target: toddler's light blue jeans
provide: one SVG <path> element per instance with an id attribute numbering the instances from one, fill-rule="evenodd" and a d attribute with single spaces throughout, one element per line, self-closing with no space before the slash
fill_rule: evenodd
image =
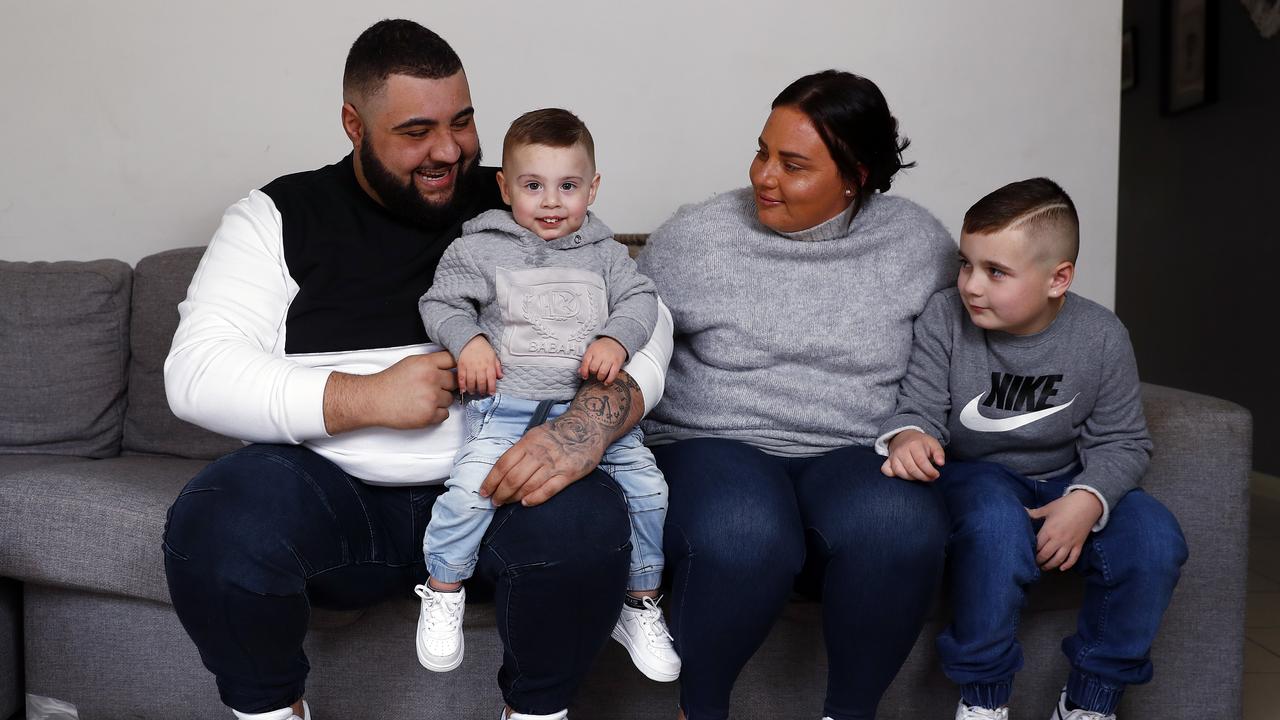
<path id="1" fill-rule="evenodd" d="M 430 576 L 441 582 L 460 582 L 473 575 L 481 542 L 495 509 L 489 499 L 478 495 L 479 488 L 498 458 L 522 436 L 540 401 L 497 394 L 468 401 L 464 404 L 467 439 L 457 456 L 450 476 L 445 482 L 446 492 L 436 500 L 422 545 Z M 638 426 L 609 446 L 598 467 L 612 477 L 624 493 L 631 524 L 631 558 L 627 589 L 631 591 L 654 590 L 660 585 L 663 566 L 662 531 L 666 515 L 668 493 L 665 481 L 644 441 Z M 554 419 L 568 410 L 569 402 L 552 404 L 546 420 Z"/>

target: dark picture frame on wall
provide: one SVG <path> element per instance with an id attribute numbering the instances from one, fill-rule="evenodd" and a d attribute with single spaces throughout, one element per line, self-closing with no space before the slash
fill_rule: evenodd
<path id="1" fill-rule="evenodd" d="M 1218 15 L 1217 0 L 1164 0 L 1161 15 L 1162 36 L 1161 59 L 1161 112 L 1166 115 L 1174 115 L 1212 103 L 1217 99 L 1217 63 Z"/>

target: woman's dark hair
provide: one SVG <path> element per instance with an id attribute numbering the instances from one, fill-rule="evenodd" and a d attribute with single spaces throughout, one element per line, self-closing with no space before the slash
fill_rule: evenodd
<path id="1" fill-rule="evenodd" d="M 882 92 L 872 81 L 851 73 L 834 70 L 827 70 L 799 78 L 782 91 L 772 103 L 772 108 L 791 107 L 799 109 L 810 119 L 834 160 L 843 178 L 857 186 L 859 198 L 866 189 L 883 192 L 890 189 L 893 177 L 900 169 L 914 167 L 915 163 L 903 163 L 902 153 L 910 144 L 908 138 L 898 136 L 898 122 L 891 114 Z M 860 166 L 866 169 L 866 179 L 862 180 Z"/>

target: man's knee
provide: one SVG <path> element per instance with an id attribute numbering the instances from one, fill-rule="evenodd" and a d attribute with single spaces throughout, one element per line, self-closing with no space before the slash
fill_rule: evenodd
<path id="1" fill-rule="evenodd" d="M 545 503 L 532 507 L 509 505 L 498 509 L 486 533 L 482 546 L 501 559 L 506 566 L 537 565 L 565 562 L 588 566 L 626 561 L 630 530 L 626 501 L 620 489 L 604 472 L 597 470 L 563 490 Z"/>
<path id="2" fill-rule="evenodd" d="M 263 451 L 250 446 L 213 462 L 187 484 L 170 508 L 163 541 L 171 586 L 181 576 L 187 582 L 231 583 L 253 591 L 284 595 L 300 590 L 306 570 L 294 549 L 297 544 L 291 537 L 291 529 L 305 525 L 305 514 L 317 506 L 315 491 L 299 461 L 303 448 L 273 448 Z"/>

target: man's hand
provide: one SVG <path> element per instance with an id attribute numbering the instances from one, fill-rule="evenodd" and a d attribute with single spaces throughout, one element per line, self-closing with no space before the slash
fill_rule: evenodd
<path id="1" fill-rule="evenodd" d="M 588 474 L 599 462 L 606 448 L 638 422 L 643 412 L 644 404 L 640 388 L 626 372 L 620 372 L 613 383 L 606 384 L 592 378 L 583 384 L 569 409 L 560 417 L 530 430 L 498 460 L 480 488 L 480 496 L 489 497 L 496 506 L 517 500 L 526 506 L 534 506 L 546 501 L 567 486 Z"/>
<path id="2" fill-rule="evenodd" d="M 594 375 L 598 380 L 607 385 L 613 383 L 627 358 L 626 350 L 618 341 L 609 337 L 600 337 L 591 343 L 586 349 L 579 370 L 579 375 L 585 380 Z"/>
<path id="3" fill-rule="evenodd" d="M 457 359 L 457 386 L 467 393 L 478 395 L 493 395 L 497 390 L 496 381 L 503 377 L 500 360 L 485 336 L 476 334 L 461 350 Z"/>
<path id="4" fill-rule="evenodd" d="M 945 464 L 945 456 L 942 446 L 936 438 L 914 429 L 907 429 L 895 434 L 888 444 L 889 456 L 882 465 L 881 472 L 887 476 L 919 481 L 928 482 L 936 480 L 940 474 L 936 467 Z"/>
<path id="5" fill-rule="evenodd" d="M 1037 509 L 1027 509 L 1032 519 L 1045 519 L 1037 537 L 1037 550 L 1036 561 L 1042 570 L 1056 569 L 1066 571 L 1075 565 L 1081 553 L 1083 544 L 1102 514 L 1103 508 L 1101 503 L 1090 491 L 1074 491 Z"/>
<path id="6" fill-rule="evenodd" d="M 457 385 L 453 372 L 454 362 L 449 352 L 408 356 L 382 371 L 367 376 L 335 372 L 329 375 L 324 394 L 323 407 L 326 431 L 331 435 L 366 427 L 379 426 L 400 429 L 414 429 L 442 423 L 447 417 Z"/>

